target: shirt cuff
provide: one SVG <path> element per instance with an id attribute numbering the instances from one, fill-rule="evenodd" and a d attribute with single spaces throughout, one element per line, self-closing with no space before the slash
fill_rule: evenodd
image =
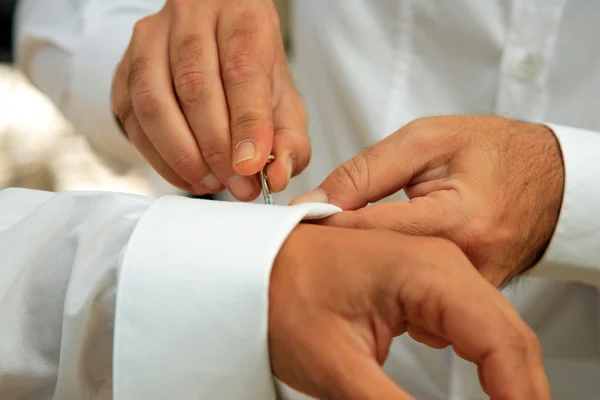
<path id="1" fill-rule="evenodd" d="M 553 279 L 575 281 L 600 287 L 600 189 L 596 183 L 600 177 L 600 133 L 572 127 L 548 124 L 555 134 L 561 146 L 565 171 L 565 187 L 562 205 L 557 225 L 549 246 L 540 263 L 531 271 L 532 275 Z"/>
<path id="2" fill-rule="evenodd" d="M 307 215 L 309 208 L 206 201 L 170 196 L 156 201 L 141 219 L 130 240 L 119 278 L 115 322 L 113 386 L 115 400 L 130 399 L 169 399 L 175 394 L 178 399 L 232 399 L 253 398 L 265 400 L 275 399 L 276 395 L 270 369 L 268 349 L 268 288 L 272 264 L 282 244 L 300 220 Z"/>

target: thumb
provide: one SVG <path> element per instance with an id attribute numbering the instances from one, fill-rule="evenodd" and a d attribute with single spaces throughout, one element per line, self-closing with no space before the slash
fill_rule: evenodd
<path id="1" fill-rule="evenodd" d="M 407 125 L 385 139 L 366 149 L 333 171 L 317 189 L 292 201 L 291 204 L 296 204 L 310 202 L 330 203 L 338 206 L 344 210 L 355 210 L 377 201 L 394 193 L 405 187 L 414 179 L 420 176 L 426 171 L 448 161 L 453 145 L 449 145 L 449 135 L 439 135 L 420 122 L 415 121 Z"/>
<path id="2" fill-rule="evenodd" d="M 409 163 L 397 161 L 403 158 L 400 154 L 403 150 L 392 144 L 397 141 L 397 139 L 392 136 L 363 151 L 334 170 L 317 189 L 293 200 L 290 204 L 313 202 L 333 204 L 345 210 L 351 210 L 363 207 L 370 202 L 375 202 L 403 188 L 411 180 L 413 173 L 413 168 Z"/>

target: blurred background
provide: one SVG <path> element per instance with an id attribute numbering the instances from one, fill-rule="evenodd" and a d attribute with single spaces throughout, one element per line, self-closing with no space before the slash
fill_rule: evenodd
<path id="1" fill-rule="evenodd" d="M 9 187 L 20 187 L 52 191 L 71 190 L 107 190 L 145 194 L 151 193 L 141 171 L 133 171 L 124 176 L 117 176 L 101 164 L 90 150 L 82 136 L 77 134 L 47 98 L 30 85 L 24 76 L 10 65 L 11 15 L 15 0 L 0 0 L 0 111 L 0 182 L 0 188 Z M 285 42 L 289 44 L 289 35 L 288 0 L 274 0 L 280 13 L 282 32 Z"/>

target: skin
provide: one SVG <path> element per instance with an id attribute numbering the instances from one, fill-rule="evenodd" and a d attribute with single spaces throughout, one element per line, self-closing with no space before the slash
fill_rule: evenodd
<path id="1" fill-rule="evenodd" d="M 482 389 L 494 400 L 550 400 L 550 393 L 543 367 L 539 343 L 535 335 L 498 290 L 481 276 L 458 247 L 445 239 L 408 236 L 387 230 L 368 230 L 344 229 L 314 225 L 300 225 L 285 242 L 274 264 L 271 276 L 269 296 L 269 348 L 273 373 L 279 379 L 292 387 L 313 397 L 325 400 L 403 400 L 413 398 L 394 383 L 381 369 L 394 337 L 407 333 L 414 339 L 434 348 L 443 348 L 450 345 L 459 356 L 477 365 Z"/>
<path id="2" fill-rule="evenodd" d="M 532 214 L 540 226 L 553 226 L 546 214 L 532 211 L 560 208 L 550 198 L 541 205 L 519 199 L 519 218 L 500 213 L 512 204 L 509 198 L 487 213 L 495 188 L 477 183 L 505 171 L 521 170 L 521 164 L 501 161 L 514 159 L 499 149 L 490 135 L 504 132 L 509 125 L 493 128 L 473 118 L 461 121 L 426 124 L 424 119 L 409 128 L 422 133 L 401 135 L 411 138 L 376 146 L 338 169 L 320 189 L 320 198 L 352 211 L 405 186 L 413 199 L 408 210 L 398 204 L 388 209 L 371 207 L 331 218 L 326 223 L 340 227 L 381 228 L 419 235 L 445 236 L 458 244 L 459 248 L 439 239 L 412 238 L 392 232 L 365 231 L 313 226 L 298 228 L 285 244 L 276 261 L 271 281 L 269 318 L 270 348 L 274 374 L 289 385 L 321 399 L 405 399 L 409 397 L 380 371 L 392 338 L 405 332 L 436 349 L 451 344 L 457 353 L 478 365 L 483 388 L 494 399 L 549 399 L 537 339 L 492 286 L 486 283 L 462 254 L 461 248 L 487 279 L 497 285 L 527 267 L 546 244 L 553 228 L 529 227 L 522 231 L 516 224 Z M 264 166 L 270 153 L 277 159 L 268 166 L 269 185 L 273 192 L 284 190 L 292 176 L 302 171 L 310 159 L 305 108 L 292 84 L 287 68 L 275 9 L 271 0 L 167 0 L 161 11 L 139 21 L 114 77 L 112 107 L 132 144 L 167 182 L 194 194 L 215 193 L 228 189 L 238 200 L 253 200 L 261 191 L 255 174 Z M 488 140 L 460 139 L 469 126 L 478 133 L 490 131 Z M 469 177 L 472 160 L 483 162 L 488 175 Z M 409 169 L 396 164 L 398 145 L 411 160 Z M 536 176 L 528 177 L 518 189 L 528 197 Z M 487 158 L 467 154 L 479 146 L 490 152 Z M 524 238 L 532 242 L 513 250 Z M 420 258 L 408 259 L 408 254 L 421 253 Z M 422 254 L 442 254 L 433 260 Z M 510 182 L 503 193 L 513 193 Z M 390 172 L 398 179 L 382 178 Z M 526 164 L 526 172 L 538 171 Z M 440 138 L 452 131 L 447 141 Z"/>
<path id="3" fill-rule="evenodd" d="M 367 229 L 382 228 L 413 235 L 444 237 L 456 243 L 485 277 L 497 287 L 531 267 L 538 261 L 549 243 L 557 223 L 564 189 L 564 171 L 560 149 L 554 134 L 546 126 L 489 116 L 450 116 L 425 118 L 410 123 L 382 141 L 364 151 L 335 170 L 314 192 L 296 199 L 293 203 L 309 201 L 329 202 L 349 211 L 329 218 L 324 224 L 341 227 Z M 389 202 L 364 207 L 369 203 L 374 203 L 403 188 L 411 202 Z"/>
<path id="4" fill-rule="evenodd" d="M 129 45 L 117 69 L 113 84 L 112 107 L 131 143 L 163 178 L 180 189 L 196 194 L 217 193 L 227 188 L 238 200 L 253 200 L 261 191 L 256 175 L 272 153 L 276 160 L 266 168 L 271 191 L 278 192 L 286 187 L 291 177 L 304 169 L 310 158 L 305 108 L 290 79 L 280 32 L 277 12 L 271 0 L 167 0 L 162 10 L 137 22 Z"/>

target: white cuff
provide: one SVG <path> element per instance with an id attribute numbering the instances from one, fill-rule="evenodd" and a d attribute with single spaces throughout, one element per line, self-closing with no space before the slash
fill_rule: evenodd
<path id="1" fill-rule="evenodd" d="M 559 220 L 550 244 L 542 260 L 531 272 L 531 275 L 560 280 L 575 281 L 592 285 L 600 288 L 600 187 L 598 183 L 600 179 L 600 133 L 576 128 L 550 124 L 549 126 L 554 132 L 561 146 L 565 169 L 565 190 Z"/>
<path id="2" fill-rule="evenodd" d="M 134 231 L 125 256 L 118 285 L 114 346 L 114 399 L 120 400 L 177 398 L 181 400 L 194 399 L 275 399 L 275 391 L 270 368 L 268 349 L 268 288 L 272 263 L 285 239 L 301 219 L 305 217 L 311 206 L 291 207 L 205 201 L 171 196 L 160 199 L 151 206 Z"/>

